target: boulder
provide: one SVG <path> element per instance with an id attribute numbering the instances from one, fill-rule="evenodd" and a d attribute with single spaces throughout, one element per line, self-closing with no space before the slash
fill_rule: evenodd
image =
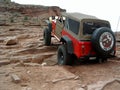
<path id="1" fill-rule="evenodd" d="M 15 37 L 8 37 L 5 41 L 6 43 L 4 44 L 9 45 L 16 45 L 18 43 L 18 39 Z"/>
<path id="2" fill-rule="evenodd" d="M 11 77 L 13 82 L 16 83 L 20 83 L 21 80 L 16 74 L 12 74 Z"/>

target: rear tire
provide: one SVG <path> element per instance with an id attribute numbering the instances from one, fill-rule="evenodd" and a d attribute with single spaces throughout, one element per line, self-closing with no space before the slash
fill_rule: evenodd
<path id="1" fill-rule="evenodd" d="M 64 45 L 60 45 L 58 48 L 58 50 L 57 57 L 59 66 L 60 65 L 72 65 L 71 55 L 69 54 L 68 54 L 67 50 L 66 45 L 62 44 Z"/>
<path id="2" fill-rule="evenodd" d="M 43 36 L 44 40 L 44 44 L 48 46 L 51 44 L 51 32 L 47 27 L 44 31 L 44 35 Z"/>

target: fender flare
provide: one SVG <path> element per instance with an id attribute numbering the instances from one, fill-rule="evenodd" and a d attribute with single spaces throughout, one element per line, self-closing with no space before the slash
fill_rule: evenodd
<path id="1" fill-rule="evenodd" d="M 69 54 L 73 54 L 74 52 L 73 44 L 69 37 L 65 36 L 63 36 L 60 40 L 60 42 L 65 42 L 67 46 L 67 51 Z"/>

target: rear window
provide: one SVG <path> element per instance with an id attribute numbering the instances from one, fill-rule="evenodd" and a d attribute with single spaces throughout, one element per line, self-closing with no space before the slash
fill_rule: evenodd
<path id="1" fill-rule="evenodd" d="M 89 35 L 90 33 L 90 35 L 98 28 L 102 27 L 106 27 L 110 28 L 110 25 L 108 23 L 98 22 L 84 22 L 83 25 L 83 34 L 85 35 Z"/>

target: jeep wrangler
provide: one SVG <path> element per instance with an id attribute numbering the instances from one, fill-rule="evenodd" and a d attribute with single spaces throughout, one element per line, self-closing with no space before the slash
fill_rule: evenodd
<path id="1" fill-rule="evenodd" d="M 116 41 L 115 36 L 111 29 L 110 23 L 108 21 L 99 19 L 94 16 L 87 15 L 79 13 L 61 13 L 61 17 L 59 17 L 56 21 L 54 20 L 50 22 L 51 21 L 47 21 L 48 25 L 48 28 L 45 28 L 43 38 L 44 36 L 44 44 L 49 46 L 50 44 L 51 46 L 51 37 L 55 37 L 59 42 L 61 42 L 60 46 L 58 48 L 57 54 L 58 64 L 61 65 L 71 65 L 75 59 L 86 60 L 95 59 L 101 62 L 105 61 L 112 56 L 115 56 L 116 49 Z"/>

